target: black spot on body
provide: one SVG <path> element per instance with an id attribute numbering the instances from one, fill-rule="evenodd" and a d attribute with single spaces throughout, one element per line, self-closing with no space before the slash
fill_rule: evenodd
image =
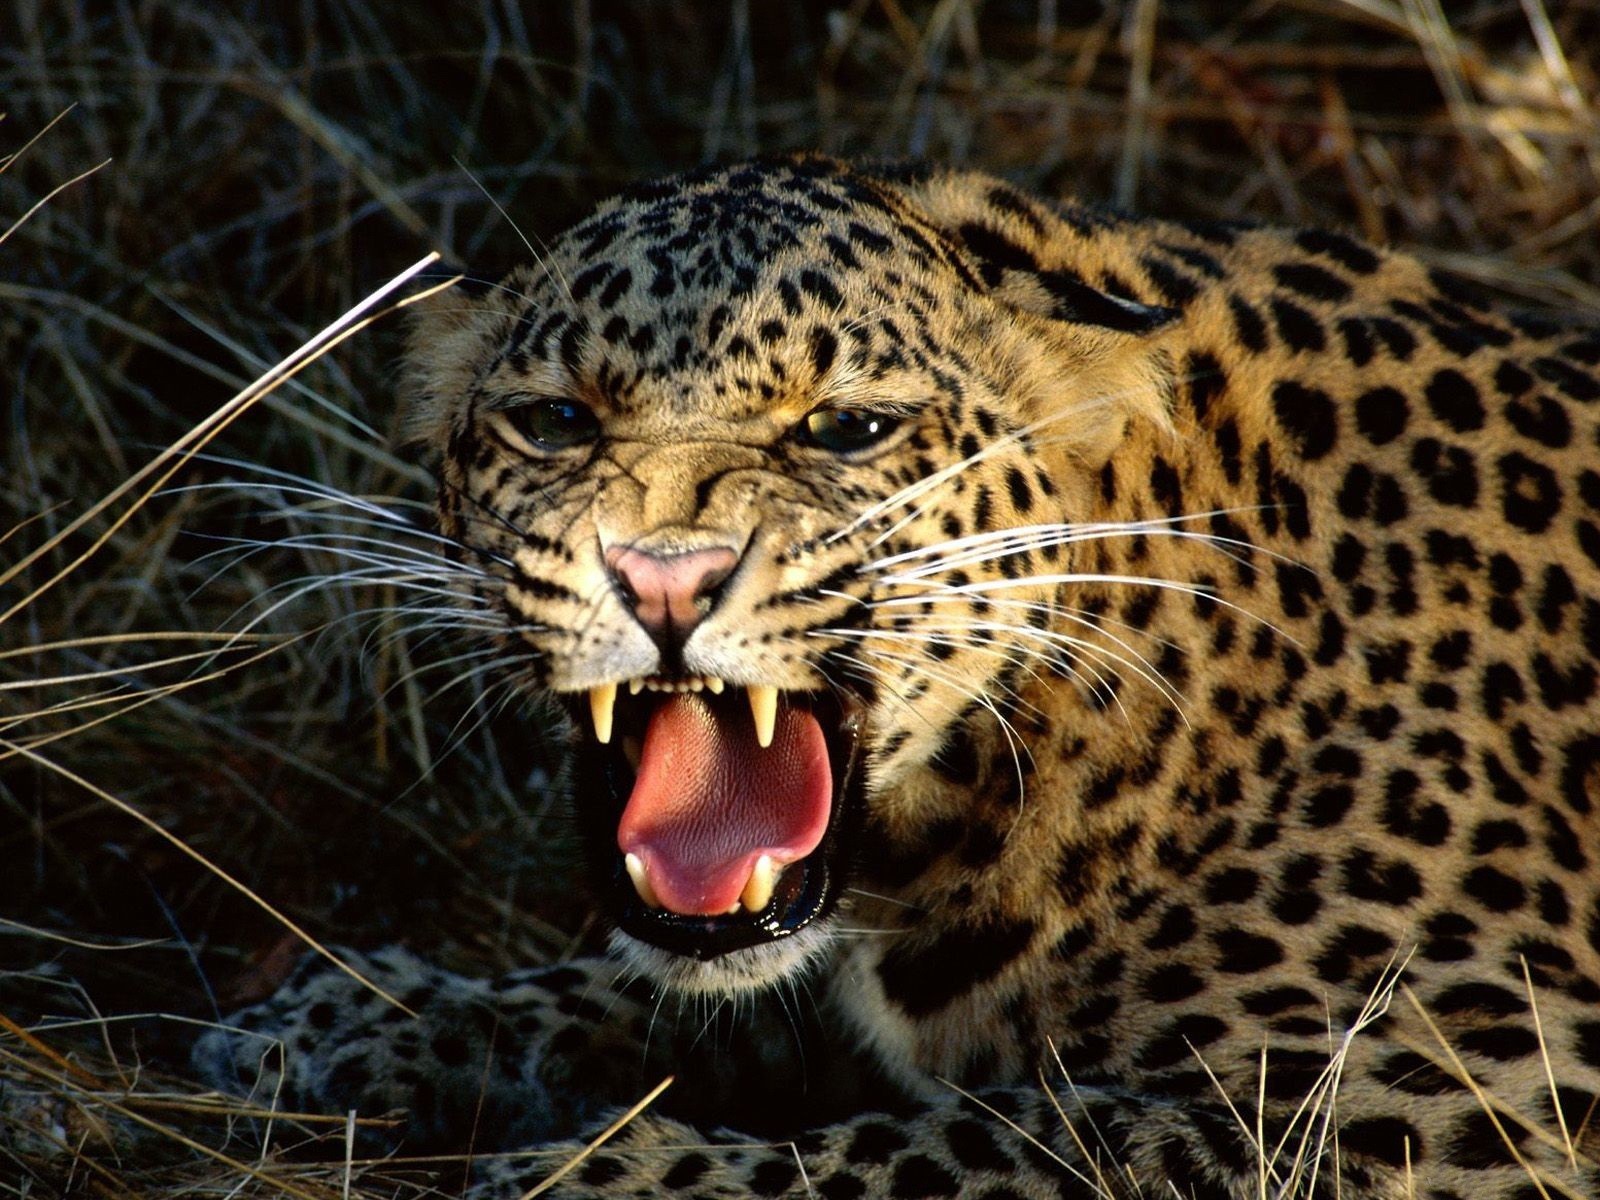
<path id="1" fill-rule="evenodd" d="M 857 1126 L 851 1141 L 845 1152 L 846 1160 L 855 1165 L 880 1165 L 888 1162 L 892 1156 L 909 1147 L 909 1139 L 899 1130 L 887 1122 L 867 1121 Z"/>
<path id="2" fill-rule="evenodd" d="M 1507 403 L 1504 411 L 1513 428 L 1524 437 L 1541 445 L 1556 449 L 1569 445 L 1573 435 L 1573 425 L 1565 407 L 1558 401 L 1546 395 L 1537 395 L 1525 401 L 1514 400 Z"/>
<path id="3" fill-rule="evenodd" d="M 751 1193 L 756 1196 L 779 1197 L 787 1194 L 799 1177 L 799 1165 L 793 1159 L 768 1159 L 758 1164 L 749 1176 L 748 1185 Z"/>
<path id="4" fill-rule="evenodd" d="M 1147 254 L 1141 257 L 1140 262 L 1154 286 L 1166 303 L 1178 308 L 1184 308 L 1199 295 L 1199 287 L 1193 280 L 1153 254 Z"/>
<path id="5" fill-rule="evenodd" d="M 690 1188 L 701 1179 L 711 1166 L 710 1160 L 703 1154 L 691 1151 L 677 1158 L 661 1178 L 662 1186 L 674 1191 Z"/>
<path id="6" fill-rule="evenodd" d="M 1302 457 L 1308 460 L 1320 459 L 1333 449 L 1338 437 L 1337 416 L 1333 402 L 1325 392 L 1289 380 L 1275 385 L 1272 397 L 1274 411 L 1279 423 L 1294 440 Z"/>
<path id="7" fill-rule="evenodd" d="M 1421 1132 L 1409 1122 L 1399 1117 L 1385 1116 L 1358 1118 L 1344 1122 L 1339 1129 L 1340 1152 L 1347 1152 L 1375 1159 L 1397 1169 L 1420 1162 L 1427 1157 Z"/>
<path id="8" fill-rule="evenodd" d="M 818 300 L 830 313 L 838 311 L 843 305 L 843 297 L 828 275 L 812 269 L 806 269 L 801 272 L 799 279 L 800 291 Z"/>
<path id="9" fill-rule="evenodd" d="M 1492 912 L 1501 913 L 1513 911 L 1522 907 L 1526 899 L 1526 889 L 1520 881 L 1490 866 L 1484 865 L 1469 872 L 1462 884 L 1462 890 L 1481 903 Z"/>
<path id="10" fill-rule="evenodd" d="M 1196 1050 L 1211 1044 L 1227 1033 L 1228 1025 L 1220 1019 L 1207 1014 L 1191 1013 L 1175 1019 L 1141 1048 L 1137 1061 L 1138 1067 L 1148 1070 L 1158 1070 L 1194 1060 Z"/>
<path id="11" fill-rule="evenodd" d="M 1432 412 L 1455 432 L 1464 433 L 1481 429 L 1484 423 L 1485 411 L 1476 387 L 1461 373 L 1448 367 L 1436 372 L 1425 388 L 1425 394 Z"/>
<path id="12" fill-rule="evenodd" d="M 1251 974 L 1275 965 L 1283 959 L 1283 950 L 1274 939 L 1238 929 L 1229 929 L 1213 934 L 1212 940 L 1218 951 L 1217 969 L 1228 974 Z"/>
<path id="13" fill-rule="evenodd" d="M 1365 393 L 1356 400 L 1357 428 L 1374 445 L 1386 445 L 1404 432 L 1407 422 L 1409 407 L 1406 397 L 1395 388 L 1384 386 Z"/>
<path id="14" fill-rule="evenodd" d="M 1350 894 L 1359 898 L 1397 907 L 1408 905 L 1422 894 L 1423 889 L 1420 875 L 1411 864 L 1399 859 L 1381 860 L 1370 850 L 1358 850 L 1348 855 L 1343 864 L 1345 885 Z"/>
<path id="15" fill-rule="evenodd" d="M 1378 254 L 1367 246 L 1345 234 L 1321 229 L 1306 229 L 1295 236 L 1296 244 L 1309 253 L 1324 255 L 1355 274 L 1366 275 L 1375 272 L 1380 264 Z"/>
<path id="16" fill-rule="evenodd" d="M 1369 320 L 1370 326 L 1389 353 L 1397 360 L 1403 362 L 1408 361 L 1416 349 L 1417 343 L 1416 338 L 1408 328 L 1400 322 L 1386 317 L 1374 317 Z"/>
<path id="17" fill-rule="evenodd" d="M 1009 1173 L 1015 1168 L 1012 1160 L 1001 1148 L 989 1126 L 980 1121 L 969 1118 L 962 1118 L 949 1122 L 944 1129 L 944 1135 L 953 1157 L 964 1168 L 970 1171 L 993 1171 L 999 1173 Z"/>
<path id="18" fill-rule="evenodd" d="M 581 1169 L 579 1177 L 583 1183 L 601 1187 L 613 1182 L 625 1173 L 627 1169 L 623 1163 L 613 1156 L 601 1153 L 591 1156 Z"/>
<path id="19" fill-rule="evenodd" d="M 1431 437 L 1417 439 L 1410 458 L 1412 468 L 1427 481 L 1430 493 L 1441 503 L 1457 507 L 1471 507 L 1478 497 L 1478 478 L 1475 460 L 1468 450 L 1459 446 L 1444 444 Z"/>
<path id="20" fill-rule="evenodd" d="M 1502 483 L 1502 506 L 1506 519 L 1513 525 L 1530 533 L 1541 533 L 1550 527 L 1560 508 L 1561 490 L 1553 472 L 1549 467 L 1518 452 L 1513 452 L 1501 456 L 1497 464 Z"/>
<path id="21" fill-rule="evenodd" d="M 1281 296 L 1274 296 L 1269 303 L 1269 308 L 1279 335 L 1292 350 L 1304 352 L 1314 352 L 1324 350 L 1326 343 L 1325 335 L 1321 325 L 1312 314 L 1297 304 Z"/>
<path id="22" fill-rule="evenodd" d="M 995 921 L 978 927 L 957 927 L 924 946 L 898 944 L 887 952 L 877 968 L 887 998 L 913 1016 L 924 1016 L 936 1012 L 958 997 L 996 976 L 1031 943 L 1035 932 L 1034 923 L 1025 921 Z"/>
<path id="23" fill-rule="evenodd" d="M 889 1195 L 897 1200 L 921 1200 L 925 1198 L 958 1196 L 962 1188 L 956 1177 L 925 1155 L 916 1154 L 899 1159 L 895 1165 Z"/>
<path id="24" fill-rule="evenodd" d="M 1274 277 L 1281 286 L 1315 300 L 1327 302 L 1337 302 L 1348 298 L 1351 293 L 1350 285 L 1331 272 L 1316 265 L 1304 263 L 1286 263 L 1273 266 Z"/>
<path id="25" fill-rule="evenodd" d="M 1586 403 L 1600 399 L 1600 380 L 1567 362 L 1551 357 L 1539 357 L 1532 364 L 1533 370 L 1539 377 L 1552 384 L 1565 396 Z"/>
<path id="26" fill-rule="evenodd" d="M 1268 347 L 1268 331 L 1265 321 L 1254 308 L 1239 296 L 1230 293 L 1229 305 L 1239 343 L 1248 353 L 1259 354 Z"/>
<path id="27" fill-rule="evenodd" d="M 1013 466 L 1007 469 L 1006 480 L 1012 503 L 1018 514 L 1027 515 L 1033 509 L 1033 496 L 1026 478 L 1020 468 Z"/>
<path id="28" fill-rule="evenodd" d="M 1141 989 L 1146 999 L 1159 1004 L 1175 1003 L 1189 998 L 1204 990 L 1204 983 L 1191 966 L 1181 962 L 1174 962 L 1155 968 L 1142 981 Z"/>
<path id="29" fill-rule="evenodd" d="M 1374 341 L 1367 322 L 1359 318 L 1347 317 L 1339 320 L 1337 327 L 1344 342 L 1347 357 L 1357 366 L 1364 366 L 1371 361 L 1375 353 Z"/>
<path id="30" fill-rule="evenodd" d="M 835 360 L 837 352 L 837 342 L 831 331 L 821 325 L 812 330 L 810 337 L 810 353 L 815 376 L 819 381 L 825 376 Z"/>

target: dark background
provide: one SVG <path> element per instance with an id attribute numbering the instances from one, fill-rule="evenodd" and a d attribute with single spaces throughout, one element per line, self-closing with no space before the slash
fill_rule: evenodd
<path id="1" fill-rule="evenodd" d="M 1243 4 L 1197 0 L 856 0 L 852 3 L 707 2 L 226 4 L 20 0 L 0 18 L 0 231 L 80 173 L 0 243 L 0 576 L 39 547 L 51 548 L 0 587 L 0 613 L 71 564 L 65 578 L 0 621 L 0 1016 L 33 1033 L 0 1024 L 0 1171 L 39 1198 L 71 1189 L 150 1196 L 240 1175 L 193 1145 L 229 1147 L 222 1119 L 160 1098 L 193 1094 L 178 1065 L 191 1026 L 272 990 L 303 948 L 300 939 L 216 872 L 225 870 L 320 939 L 369 947 L 398 939 L 462 969 L 487 972 L 593 949 L 599 940 L 563 874 L 567 826 L 550 780 L 545 715 L 461 676 L 464 646 L 380 610 L 401 597 L 372 582 L 327 581 L 261 619 L 300 579 L 350 565 L 283 539 L 314 528 L 259 485 L 263 467 L 357 494 L 428 504 L 427 468 L 397 444 L 391 393 L 400 324 L 387 319 L 328 355 L 229 429 L 199 461 L 113 530 L 126 501 L 50 547 L 69 522 L 256 374 L 429 248 L 492 276 L 626 182 L 711 160 L 798 148 L 980 165 L 1048 196 L 1078 195 L 1155 213 L 1335 225 L 1419 251 L 1513 300 L 1600 314 L 1600 16 L 1590 0 L 1321 0 Z M 256 632 L 301 640 L 174 662 L 210 644 L 166 637 L 238 628 L 257 618 Z M 267 1175 L 310 1185 L 312 1168 L 275 1162 Z M 270 543 L 238 562 L 237 537 Z"/>

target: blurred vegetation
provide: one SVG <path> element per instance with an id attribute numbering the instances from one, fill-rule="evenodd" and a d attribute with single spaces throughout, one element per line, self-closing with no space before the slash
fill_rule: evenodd
<path id="1" fill-rule="evenodd" d="M 429 474 L 396 443 L 390 394 L 399 323 L 387 319 L 328 353 L 228 428 L 147 504 L 120 501 L 73 530 L 69 524 L 262 371 L 430 248 L 491 276 L 625 182 L 710 160 L 807 147 L 853 156 L 921 157 L 985 167 L 1046 195 L 1078 194 L 1164 214 L 1338 225 L 1422 252 L 1517 301 L 1600 313 L 1600 9 L 1590 0 L 1126 0 L 853 0 L 834 4 L 609 0 L 421 6 L 341 0 L 216 5 L 168 0 L 18 0 L 0 15 L 0 456 L 0 1124 L 0 1195 L 155 1195 L 241 1183 L 246 1194 L 334 1195 L 344 1178 L 327 1168 L 259 1158 L 181 1080 L 187 1018 L 206 1020 L 273 989 L 303 945 L 247 888 L 319 939 L 369 946 L 401 939 L 451 964 L 485 972 L 592 948 L 596 940 L 561 873 L 566 837 L 540 714 L 460 675 L 462 645 L 389 611 L 402 598 L 355 577 L 298 585 L 349 567 L 307 538 L 323 527 L 269 470 L 425 515 Z M 224 651 L 199 636 L 251 624 L 256 639 Z"/>

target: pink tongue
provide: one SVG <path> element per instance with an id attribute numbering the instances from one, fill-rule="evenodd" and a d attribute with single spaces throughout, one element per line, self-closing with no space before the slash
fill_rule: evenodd
<path id="1" fill-rule="evenodd" d="M 684 694 L 667 699 L 650 717 L 635 785 L 618 827 L 617 843 L 624 854 L 634 853 L 644 861 L 654 892 L 666 908 L 679 914 L 716 915 L 727 913 L 738 900 L 758 857 L 765 853 L 781 864 L 801 859 L 817 847 L 826 829 L 831 805 L 831 774 L 826 744 L 816 719 L 804 709 L 781 705 L 771 746 L 760 748 L 748 710 L 719 703 L 720 714 L 701 696 Z"/>

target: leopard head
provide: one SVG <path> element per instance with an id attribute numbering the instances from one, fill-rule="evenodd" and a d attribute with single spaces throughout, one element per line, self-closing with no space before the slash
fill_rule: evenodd
<path id="1" fill-rule="evenodd" d="M 1014 242 L 961 221 L 973 178 L 863 169 L 805 156 L 710 170 L 640 186 L 604 204 L 532 262 L 475 296 L 449 291 L 429 302 L 414 328 L 405 383 L 415 433 L 439 453 L 441 528 L 475 569 L 472 602 L 495 620 L 505 660 L 527 686 L 560 696 L 573 717 L 574 790 L 600 894 L 624 949 L 654 977 L 688 990 L 723 991 L 765 984 L 798 969 L 825 945 L 868 812 L 960 800 L 932 795 L 919 776 L 953 724 L 1007 695 L 1009 675 L 1039 652 L 1018 636 L 1047 623 L 1052 598 L 1073 569 L 1072 545 L 1050 546 L 1035 579 L 1008 577 L 1005 558 L 981 552 L 1011 530 L 1070 520 L 1132 421 L 1165 421 L 1159 342 L 1172 313 L 1104 294 L 1064 271 L 1041 271 Z M 1045 229 L 1042 209 L 1016 222 Z"/>

